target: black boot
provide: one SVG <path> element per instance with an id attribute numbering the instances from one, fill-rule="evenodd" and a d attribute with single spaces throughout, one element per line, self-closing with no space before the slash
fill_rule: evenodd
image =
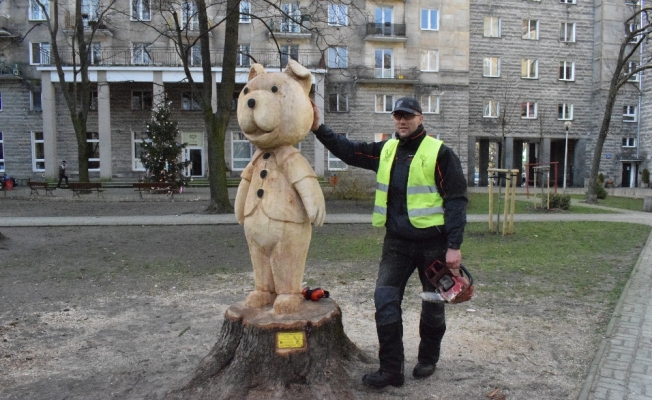
<path id="1" fill-rule="evenodd" d="M 377 330 L 379 341 L 379 350 L 380 368 L 377 372 L 366 374 L 362 379 L 363 383 L 374 388 L 382 388 L 389 385 L 399 387 L 404 384 L 403 362 L 402 321 L 398 321 L 393 323 L 384 325 L 377 325 Z"/>
<path id="2" fill-rule="evenodd" d="M 446 326 L 445 324 L 439 327 L 431 327 L 420 320 L 420 326 L 419 328 L 421 340 L 419 345 L 418 358 L 418 362 L 413 371 L 413 376 L 416 378 L 424 378 L 430 376 L 435 372 L 437 363 L 440 355 L 440 347 L 442 339 L 446 330 Z"/>

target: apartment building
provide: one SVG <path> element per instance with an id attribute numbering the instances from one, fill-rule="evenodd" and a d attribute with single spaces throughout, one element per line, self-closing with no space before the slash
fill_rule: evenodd
<path id="1" fill-rule="evenodd" d="M 475 0 L 355 0 L 351 2 L 299 1 L 280 1 L 276 7 L 258 1 L 241 1 L 237 81 L 235 97 L 244 85 L 251 62 L 259 62 L 269 70 L 280 70 L 292 57 L 311 70 L 314 76 L 313 98 L 322 109 L 324 121 L 336 131 L 358 141 L 382 140 L 393 135 L 392 107 L 397 97 L 414 96 L 423 103 L 426 132 L 443 140 L 460 155 L 470 186 L 477 171 L 480 185 L 487 184 L 486 168 L 503 166 L 533 173 L 534 164 L 557 165 L 561 187 L 565 169 L 567 186 L 583 186 L 589 168 L 615 52 L 614 48 L 624 36 L 624 19 L 638 5 L 629 0 L 509 0 L 498 2 Z M 88 125 L 88 145 L 93 151 L 90 161 L 92 178 L 133 180 L 145 173 L 137 157 L 151 108 L 165 93 L 182 132 L 181 140 L 190 144 L 184 156 L 192 162 L 188 175 L 205 177 L 207 143 L 197 99 L 186 79 L 173 41 L 165 33 L 171 15 L 155 9 L 149 0 L 118 0 L 98 31 L 91 50 L 91 80 L 96 85 Z M 18 1 L 0 0 L 0 127 L 0 171 L 21 178 L 54 177 L 58 161 L 65 158 L 74 173 L 77 144 L 50 53 L 49 37 L 42 13 L 33 0 Z M 640 104 L 635 86 L 623 88 L 614 111 L 609 137 L 605 144 L 601 171 L 624 186 L 636 185 L 650 149 L 650 122 L 640 116 L 652 111 L 652 104 L 644 95 Z M 342 164 L 309 135 L 299 146 L 320 176 L 347 171 L 371 183 L 374 175 Z M 232 175 L 237 176 L 247 163 L 254 149 L 239 131 L 234 111 L 225 144 L 225 156 Z M 193 0 L 175 0 L 186 46 L 191 44 L 199 32 Z M 224 28 L 219 26 L 211 32 L 211 59 L 213 84 L 219 85 Z M 61 44 L 71 37 L 73 1 L 63 2 Z M 85 23 L 91 23 L 105 0 L 83 0 Z M 193 47 L 188 60 L 195 80 L 202 82 L 198 47 Z M 209 23 L 218 23 L 226 13 L 218 4 L 209 8 Z M 71 63 L 70 46 L 64 56 Z"/>

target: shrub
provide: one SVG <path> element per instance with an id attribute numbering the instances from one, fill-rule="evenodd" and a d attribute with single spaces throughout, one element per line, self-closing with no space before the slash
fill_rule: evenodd
<path id="1" fill-rule="evenodd" d="M 605 178 L 604 177 L 603 173 L 599 173 L 598 177 L 598 181 L 600 185 L 603 185 L 604 183 Z"/>
<path id="2" fill-rule="evenodd" d="M 553 194 L 550 198 L 550 208 L 553 209 L 569 210 L 571 203 L 571 199 L 570 195 L 566 194 Z"/>
<path id="3" fill-rule="evenodd" d="M 642 170 L 642 182 L 647 184 L 649 183 L 650 175 L 649 170 L 646 168 Z"/>
<path id="4" fill-rule="evenodd" d="M 358 177 L 346 172 L 340 172 L 338 182 L 333 186 L 333 190 L 331 193 L 331 198 L 337 200 L 366 200 L 373 199 L 374 193 L 374 187 L 365 182 Z"/>

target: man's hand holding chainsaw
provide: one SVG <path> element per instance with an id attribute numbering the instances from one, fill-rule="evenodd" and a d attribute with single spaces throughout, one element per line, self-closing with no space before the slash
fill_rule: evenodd
<path id="1" fill-rule="evenodd" d="M 453 271 L 451 271 L 455 276 L 459 275 L 459 271 L 461 263 L 461 249 L 456 249 L 448 248 L 446 254 L 446 266 Z"/>

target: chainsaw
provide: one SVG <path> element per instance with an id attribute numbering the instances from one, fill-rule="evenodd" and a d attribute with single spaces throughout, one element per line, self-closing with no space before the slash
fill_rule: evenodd
<path id="1" fill-rule="evenodd" d="M 460 265 L 460 269 L 449 269 L 443 262 L 436 260 L 425 271 L 426 278 L 432 283 L 436 290 L 435 292 L 424 292 L 420 294 L 421 298 L 425 301 L 451 303 L 455 304 L 467 301 L 471 299 L 474 293 L 473 278 L 464 265 Z"/>

